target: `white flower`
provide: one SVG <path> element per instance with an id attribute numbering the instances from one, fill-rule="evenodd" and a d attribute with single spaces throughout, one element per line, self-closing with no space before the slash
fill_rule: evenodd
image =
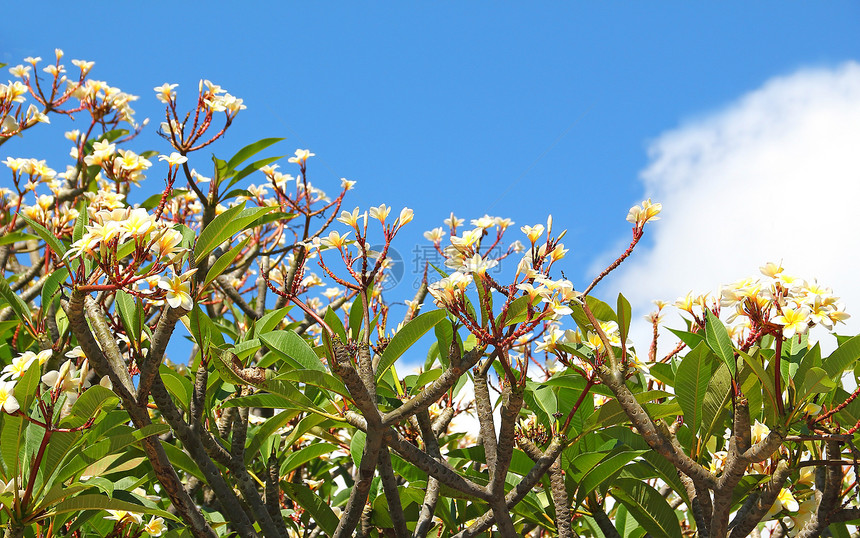
<path id="1" fill-rule="evenodd" d="M 148 533 L 150 536 L 157 537 L 162 535 L 167 529 L 167 527 L 164 523 L 163 518 L 153 516 L 150 521 L 144 527 L 144 531 Z"/>
<path id="2" fill-rule="evenodd" d="M 771 507 L 764 518 L 770 518 L 784 509 L 790 512 L 797 512 L 799 509 L 799 504 L 789 489 L 782 489 Z"/>
<path id="3" fill-rule="evenodd" d="M 442 238 L 444 237 L 444 233 L 443 228 L 438 227 L 428 231 L 424 232 L 424 237 L 428 240 L 437 243 L 441 242 Z"/>
<path id="4" fill-rule="evenodd" d="M 138 513 L 125 511 L 126 510 L 106 510 L 110 515 L 105 518 L 111 520 L 122 521 L 127 519 L 132 521 L 137 524 L 140 524 L 142 521 L 142 515 Z"/>
<path id="5" fill-rule="evenodd" d="M 538 224 L 533 227 L 531 226 L 525 226 L 521 227 L 521 231 L 527 236 L 533 245 L 537 240 L 544 232 L 544 225 Z"/>
<path id="6" fill-rule="evenodd" d="M 641 206 L 634 206 L 630 209 L 626 219 L 629 222 L 637 226 L 641 226 L 650 220 L 659 220 L 658 214 L 662 211 L 662 204 L 658 203 L 652 204 L 651 200 L 649 199 L 642 202 Z"/>
<path id="7" fill-rule="evenodd" d="M 482 258 L 480 254 L 474 254 L 473 256 L 464 260 L 463 268 L 464 272 L 469 273 L 484 274 L 488 270 L 498 265 L 498 260 L 486 259 Z"/>
<path id="8" fill-rule="evenodd" d="M 295 157 L 288 158 L 288 162 L 300 164 L 300 166 L 305 166 L 306 160 L 310 157 L 315 156 L 315 154 L 306 149 L 305 150 L 297 149 L 295 152 Z"/>
<path id="9" fill-rule="evenodd" d="M 190 286 L 187 280 L 191 273 L 190 271 L 180 275 L 174 275 L 170 277 L 162 276 L 158 283 L 158 287 L 167 291 L 166 298 L 167 302 L 171 308 L 176 308 L 181 307 L 186 310 L 191 310 L 193 307 L 193 301 L 190 295 Z"/>
<path id="10" fill-rule="evenodd" d="M 381 206 L 375 207 L 371 207 L 369 211 L 370 218 L 375 218 L 384 224 L 385 220 L 389 214 L 392 209 L 384 204 L 379 205 Z"/>
<path id="11" fill-rule="evenodd" d="M 168 103 L 175 98 L 175 92 L 172 90 L 179 85 L 177 84 L 170 84 L 166 83 L 161 86 L 153 88 L 157 95 L 158 100 L 164 103 Z"/>
<path id="12" fill-rule="evenodd" d="M 15 381 L 0 381 L 0 410 L 4 411 L 11 414 L 16 412 L 20 407 L 18 402 L 14 395 Z"/>
<path id="13" fill-rule="evenodd" d="M 326 247 L 335 248 L 341 248 L 348 242 L 347 237 L 350 232 L 348 232 L 344 235 L 340 235 L 337 231 L 331 231 L 326 238 L 320 238 L 320 243 Z"/>
<path id="14" fill-rule="evenodd" d="M 20 378 L 37 358 L 36 354 L 30 351 L 26 351 L 13 358 L 12 363 L 4 367 L 0 376 L 0 380 L 15 379 Z"/>
<path id="15" fill-rule="evenodd" d="M 76 378 L 76 369 L 71 360 L 66 360 L 59 369 L 50 371 L 43 375 L 41 379 L 44 384 L 50 387 L 54 391 L 73 392 L 77 392 L 81 382 L 81 378 Z"/>
<path id="16" fill-rule="evenodd" d="M 401 227 L 413 220 L 413 210 L 409 208 L 403 208 L 400 213 L 399 217 L 397 221 L 399 227 Z"/>
<path id="17" fill-rule="evenodd" d="M 169 156 L 165 155 L 159 155 L 159 160 L 167 161 L 170 166 L 177 166 L 187 162 L 187 157 L 181 155 L 177 152 L 172 152 Z"/>

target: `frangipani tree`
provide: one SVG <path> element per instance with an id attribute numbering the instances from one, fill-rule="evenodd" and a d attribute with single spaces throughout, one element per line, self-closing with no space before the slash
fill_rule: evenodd
<path id="1" fill-rule="evenodd" d="M 200 83 L 192 110 L 183 112 L 173 83 L 154 88 L 165 109 L 163 152 L 130 150 L 142 128 L 129 105 L 138 98 L 90 77 L 93 63 L 73 60 L 77 75 L 69 78 L 58 49 L 55 61 L 37 73 L 37 57 L 9 70 L 15 81 L 0 85 L 0 146 L 14 149 L 14 138 L 57 115 L 73 115 L 81 127 L 65 134 L 72 145 L 70 166 L 58 173 L 43 160 L 5 156 L 9 179 L 0 199 L 0 365 L 0 519 L 6 536 L 474 536 L 494 529 L 501 536 L 745 536 L 752 533 L 847 536 L 846 522 L 858 519 L 854 440 L 860 409 L 843 384 L 860 356 L 860 338 L 839 337 L 838 350 L 826 357 L 806 337 L 812 325 L 831 329 L 848 315 L 829 288 L 789 276 L 779 266 L 767 264 L 761 277 L 726 286 L 719 297 L 688 297 L 676 303 L 689 320 L 674 351 L 658 358 L 656 343 L 664 303 L 651 316 L 655 341 L 640 355 L 628 339 L 632 308 L 622 295 L 611 306 L 591 295 L 600 281 L 628 257 L 662 207 L 648 200 L 630 210 L 631 246 L 580 292 L 556 267 L 567 251 L 552 221 L 518 228 L 507 218 L 450 219 L 425 235 L 445 263 L 426 267 L 423 284 L 402 315 L 383 296 L 392 246 L 414 213 L 385 206 L 344 209 L 353 181 L 343 180 L 332 198 L 308 180 L 312 152 L 301 149 L 288 159 L 292 174 L 278 169 L 279 157 L 257 157 L 281 140 L 263 138 L 226 159 L 201 157 L 244 109 L 243 102 L 207 80 Z M 168 360 L 166 353 L 179 323 L 188 330 L 187 359 Z M 161 182 L 164 188 L 138 205 L 129 203 L 136 188 Z M 472 415 L 473 430 L 453 430 L 452 420 Z M 403 365 L 425 358 L 417 374 Z M 510 260 L 513 274 L 492 270 Z"/>

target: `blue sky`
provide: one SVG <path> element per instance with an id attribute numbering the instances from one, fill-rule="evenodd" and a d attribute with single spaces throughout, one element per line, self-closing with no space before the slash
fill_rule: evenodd
<path id="1" fill-rule="evenodd" d="M 860 4 L 847 2 L 594 3 L 384 2 L 299 4 L 285 2 L 129 3 L 44 4 L 39 15 L 19 1 L 4 8 L 5 25 L 0 36 L 0 61 L 14 65 L 28 55 L 51 59 L 54 47 L 64 48 L 67 57 L 96 61 L 92 76 L 142 97 L 135 105 L 139 118 L 150 117 L 154 122 L 132 148 L 169 150 L 153 133 L 163 111 L 151 88 L 165 82 L 178 83 L 179 102 L 191 106 L 199 79 L 208 78 L 244 100 L 247 108 L 213 151 L 222 158 L 259 137 L 286 136 L 280 154 L 307 147 L 318 155 L 308 166 L 313 183 L 334 194 L 342 176 L 359 182 L 345 206 L 387 205 L 414 208 L 416 217 L 395 245 L 405 255 L 452 211 L 467 219 L 489 214 L 512 218 L 519 225 L 539 223 L 553 213 L 556 228 L 568 228 L 565 273 L 582 290 L 590 281 L 589 271 L 630 238 L 626 212 L 661 183 L 642 184 L 641 175 L 652 167 L 667 136 L 710 121 L 774 79 L 810 69 L 835 70 L 860 58 Z M 53 168 L 64 169 L 68 147 L 60 128 L 3 145 L 0 156 L 46 156 Z M 206 172 L 208 152 L 191 163 Z M 715 223 L 686 222 L 677 226 L 713 228 Z M 749 274 L 768 260 L 748 260 Z M 620 279 L 629 286 L 639 285 L 630 274 Z M 740 277 L 732 272 L 709 286 Z M 412 295 L 403 288 L 393 299 Z"/>

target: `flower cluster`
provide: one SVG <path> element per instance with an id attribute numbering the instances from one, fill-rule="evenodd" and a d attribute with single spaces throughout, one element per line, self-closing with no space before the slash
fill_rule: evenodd
<path id="1" fill-rule="evenodd" d="M 818 325 L 832 331 L 836 323 L 843 322 L 850 317 L 843 304 L 830 288 L 822 285 L 815 280 L 807 280 L 786 274 L 780 265 L 770 262 L 759 268 L 763 278 L 746 278 L 721 288 L 718 300 L 707 294 L 696 296 L 689 294 L 676 300 L 674 306 L 689 314 L 700 324 L 704 309 L 716 310 L 717 306 L 729 311 L 726 321 L 732 325 L 728 328 L 733 337 L 741 338 L 750 332 L 774 333 L 780 332 L 785 339 L 804 334 L 811 328 Z"/>
<path id="2" fill-rule="evenodd" d="M 662 204 L 658 203 L 652 203 L 649 198 L 641 203 L 643 204 L 631 207 L 626 219 L 629 222 L 633 224 L 638 228 L 642 228 L 646 222 L 659 220 L 658 214 L 662 211 Z"/>
<path id="3" fill-rule="evenodd" d="M 181 233 L 172 226 L 161 220 L 157 220 L 144 209 L 140 208 L 95 209 L 90 216 L 90 224 L 86 225 L 82 237 L 73 243 L 66 255 L 70 258 L 75 258 L 85 253 L 97 257 L 103 257 L 107 255 L 106 249 L 113 247 L 115 254 L 118 244 L 128 241 L 135 241 L 144 245 L 147 252 L 151 252 L 155 258 L 169 261 L 184 250 L 176 248 L 182 239 Z"/>
<path id="4" fill-rule="evenodd" d="M 134 512 L 130 512 L 123 510 L 106 510 L 109 514 L 105 519 L 117 521 L 118 524 L 124 524 L 143 525 L 143 526 L 142 531 L 147 533 L 150 537 L 158 537 L 168 530 L 163 518 L 154 516 L 151 517 L 149 522 L 144 525 L 143 524 L 143 518 L 142 514 Z"/>
<path id="5" fill-rule="evenodd" d="M 746 318 L 751 325 L 761 325 L 770 322 L 781 327 L 783 336 L 789 338 L 797 334 L 803 334 L 810 328 L 818 324 L 832 331 L 835 324 L 851 317 L 844 310 L 844 306 L 834 294 L 831 288 L 821 285 L 815 280 L 809 281 L 786 274 L 781 266 L 773 263 L 769 263 L 759 269 L 765 278 L 755 279 L 745 279 L 724 288 L 721 292 L 720 305 L 733 311 L 729 321 L 739 318 Z"/>

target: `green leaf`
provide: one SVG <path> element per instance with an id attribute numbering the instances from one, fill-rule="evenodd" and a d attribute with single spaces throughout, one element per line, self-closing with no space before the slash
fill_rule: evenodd
<path id="1" fill-rule="evenodd" d="M 594 428 L 602 428 L 627 421 L 629 418 L 616 399 L 612 399 L 601 406 L 598 412 L 597 412 L 590 417 L 589 424 Z M 643 404 L 652 400 L 672 397 L 672 394 L 664 391 L 654 390 L 633 394 L 638 402 Z M 645 405 L 646 410 L 653 419 L 660 417 L 651 413 L 651 407 Z M 672 410 L 668 408 L 655 408 L 670 415 Z M 679 411 L 681 410 L 679 406 L 674 406 Z"/>
<path id="2" fill-rule="evenodd" d="M 353 435 L 350 441 L 350 452 L 353 462 L 357 469 L 360 465 L 362 456 L 366 440 L 366 434 L 361 431 L 356 431 Z"/>
<path id="3" fill-rule="evenodd" d="M 135 342 L 139 342 L 141 338 L 141 331 L 143 312 L 142 304 L 137 304 L 134 297 L 122 290 L 118 290 L 115 296 L 116 306 L 125 327 L 128 332 L 128 336 Z"/>
<path id="4" fill-rule="evenodd" d="M 54 507 L 49 513 L 51 515 L 73 512 L 80 512 L 86 510 L 122 510 L 130 512 L 143 513 L 169 519 L 174 521 L 178 518 L 167 512 L 158 508 L 149 507 L 143 504 L 138 504 L 108 497 L 100 494 L 85 494 L 76 496 L 61 502 Z"/>
<path id="5" fill-rule="evenodd" d="M 822 367 L 820 344 L 817 343 L 805 353 L 799 361 L 799 365 L 794 377 L 796 379 L 804 379 L 810 368 L 815 367 Z"/>
<path id="6" fill-rule="evenodd" d="M 208 349 L 210 345 L 223 346 L 224 340 L 218 325 L 215 324 L 202 310 L 199 305 L 195 304 L 194 308 L 188 315 L 180 318 L 197 344 L 204 352 Z"/>
<path id="7" fill-rule="evenodd" d="M 513 300 L 508 307 L 507 311 L 503 313 L 500 313 L 496 320 L 496 325 L 500 327 L 505 327 L 528 320 L 528 309 L 531 299 L 528 295 L 524 295 Z M 535 303 L 540 301 L 540 297 L 535 297 L 534 302 Z M 502 323 L 502 317 L 504 313 L 504 323 Z"/>
<path id="8" fill-rule="evenodd" d="M 618 321 L 617 315 L 608 304 L 594 297 L 589 295 L 586 299 L 588 305 L 597 320 L 602 321 Z"/>
<path id="9" fill-rule="evenodd" d="M 593 296 L 586 296 L 586 303 L 597 321 L 618 321 L 617 315 L 613 311 L 609 305 Z M 582 305 L 572 301 L 570 305 L 573 311 L 571 315 L 583 334 L 587 331 L 593 330 L 592 324 L 590 323 Z"/>
<path id="10" fill-rule="evenodd" d="M 0 246 L 12 243 L 38 239 L 39 236 L 19 231 L 15 231 L 13 232 L 7 232 L 0 236 Z"/>
<path id="11" fill-rule="evenodd" d="M 434 326 L 434 333 L 436 337 L 437 348 L 442 365 L 446 367 L 449 365 L 449 351 L 455 338 L 454 329 L 451 323 L 441 323 L 441 322 Z M 425 364 L 425 369 L 430 369 L 432 362 L 429 364 Z"/>
<path id="12" fill-rule="evenodd" d="M 63 242 L 58 239 L 55 233 L 49 231 L 42 225 L 38 223 L 24 214 L 20 212 L 19 217 L 26 221 L 30 226 L 46 243 L 56 253 L 62 258 L 65 254 L 67 249 Z"/>
<path id="13" fill-rule="evenodd" d="M 40 388 L 41 372 L 41 366 L 38 360 L 33 360 L 27 370 L 19 379 L 14 388 L 14 394 L 20 405 L 21 411 L 26 413 L 30 406 L 35 399 Z"/>
<path id="14" fill-rule="evenodd" d="M 675 492 L 687 502 L 689 501 L 686 490 L 680 479 L 677 471 L 673 465 L 667 460 L 656 452 L 652 450 L 647 452 L 642 455 L 643 460 L 647 461 L 655 470 L 656 474 L 664 480 L 667 484 L 671 485 Z"/>
<path id="15" fill-rule="evenodd" d="M 113 391 L 99 385 L 94 385 L 82 393 L 72 407 L 72 415 L 80 419 L 81 423 L 94 416 L 100 410 L 106 408 L 114 408 L 119 403 L 119 399 Z"/>
<path id="16" fill-rule="evenodd" d="M 686 355 L 678 367 L 675 377 L 675 391 L 680 406 L 684 413 L 684 422 L 689 425 L 692 431 L 697 432 L 702 421 L 702 406 L 712 371 L 711 355 L 707 346 L 701 344 Z"/>
<path id="17" fill-rule="evenodd" d="M 416 377 L 414 384 L 410 390 L 410 394 L 416 394 L 426 385 L 433 382 L 441 376 L 444 371 L 440 368 L 437 368 L 425 371 Z"/>
<path id="18" fill-rule="evenodd" d="M 290 408 L 295 407 L 295 402 L 278 394 L 266 393 L 257 393 L 251 395 L 234 398 L 224 401 L 221 408 L 240 407 L 272 408 L 270 409 Z"/>
<path id="19" fill-rule="evenodd" d="M 234 170 L 240 164 L 264 149 L 278 142 L 285 140 L 284 138 L 265 138 L 248 145 L 239 150 L 236 154 L 227 161 L 226 166 L 226 170 Z"/>
<path id="20" fill-rule="evenodd" d="M 710 380 L 703 404 L 703 409 L 702 442 L 706 443 L 710 437 L 718 431 L 721 433 L 719 427 L 725 419 L 724 411 L 730 399 L 731 379 L 727 366 L 724 362 L 719 367 Z"/>
<path id="21" fill-rule="evenodd" d="M 260 383 L 256 384 L 257 387 L 274 394 L 281 396 L 293 404 L 292 406 L 286 405 L 281 405 L 277 407 L 283 408 L 296 407 L 308 411 L 322 411 L 320 407 L 311 400 L 302 392 L 291 383 L 274 379 L 268 379 Z"/>
<path id="22" fill-rule="evenodd" d="M 414 318 L 398 331 L 387 345 L 380 360 L 376 374 L 377 382 L 393 363 L 426 333 L 444 319 L 445 319 L 447 314 L 445 310 L 440 309 L 421 314 Z"/>
<path id="23" fill-rule="evenodd" d="M 832 380 L 824 369 L 817 367 L 812 367 L 807 372 L 803 380 L 802 385 L 801 397 L 796 401 L 802 402 L 814 394 L 821 393 L 825 393 L 836 387 L 836 383 Z"/>
<path id="24" fill-rule="evenodd" d="M 308 511 L 313 519 L 323 530 L 327 535 L 332 536 L 336 530 L 339 520 L 332 510 L 327 502 L 318 496 L 306 486 L 288 482 L 281 482 L 281 486 L 288 497 L 298 503 L 303 508 Z"/>
<path id="25" fill-rule="evenodd" d="M 197 238 L 196 232 L 184 224 L 177 224 L 172 228 L 179 232 L 182 237 L 179 244 L 179 248 L 186 248 L 190 250 L 194 245 Z M 129 241 L 128 244 L 133 245 L 134 241 Z"/>
<path id="26" fill-rule="evenodd" d="M 253 430 L 252 437 L 246 448 L 245 455 L 245 461 L 246 465 L 250 465 L 251 461 L 258 456 L 260 448 L 267 438 L 272 435 L 280 428 L 299 414 L 298 411 L 290 410 L 286 410 L 277 413 L 258 428 Z M 300 435 L 306 432 L 301 430 L 305 425 L 309 423 L 316 427 L 324 419 L 318 415 L 309 415 L 303 419 L 291 432 L 301 431 Z"/>
<path id="27" fill-rule="evenodd" d="M 674 386 L 676 373 L 673 369 L 671 364 L 656 362 L 648 365 L 649 374 L 653 377 L 669 386 Z"/>
<path id="28" fill-rule="evenodd" d="M 622 450 L 613 451 L 609 454 L 597 464 L 584 474 L 578 485 L 576 500 L 577 505 L 582 502 L 586 495 L 596 490 L 603 483 L 616 477 L 621 470 L 630 462 L 634 459 L 649 451 L 645 450 Z"/>
<path id="29" fill-rule="evenodd" d="M 82 203 L 74 227 L 72 237 L 74 243 L 82 238 L 88 223 L 89 217 L 87 209 L 89 204 Z"/>
<path id="30" fill-rule="evenodd" d="M 860 335 L 857 335 L 842 343 L 836 350 L 823 360 L 823 367 L 831 379 L 835 380 L 840 377 L 843 371 L 853 365 L 860 357 Z"/>
<path id="31" fill-rule="evenodd" d="M 292 309 L 292 306 L 287 306 L 277 310 L 270 311 L 255 322 L 251 336 L 259 338 L 259 336 L 270 332 L 282 322 L 286 319 L 286 314 Z"/>
<path id="32" fill-rule="evenodd" d="M 245 209 L 245 201 L 239 205 L 228 209 L 219 215 L 202 230 L 194 248 L 194 255 L 195 263 L 199 264 L 202 259 L 215 249 L 219 245 L 254 222 L 262 215 L 272 210 L 274 207 L 261 207 Z"/>
<path id="33" fill-rule="evenodd" d="M 663 496 L 656 490 L 646 483 L 639 480 L 626 478 L 618 478 L 611 489 L 612 496 L 624 505 L 629 512 L 644 529 L 653 536 L 657 536 L 669 538 L 681 538 L 682 534 L 676 515 Z"/>
<path id="34" fill-rule="evenodd" d="M 620 336 L 620 341 L 625 342 L 629 333 L 629 329 L 632 316 L 632 309 L 628 300 L 620 293 L 619 294 L 617 300 L 617 313 Z"/>
<path id="35" fill-rule="evenodd" d="M 347 342 L 347 338 L 345 329 L 341 320 L 335 311 L 329 306 L 326 310 L 324 317 L 325 322 L 343 342 Z"/>
<path id="36" fill-rule="evenodd" d="M 734 349 L 732 345 L 731 340 L 725 327 L 719 319 L 709 310 L 705 309 L 706 318 L 705 331 L 705 340 L 708 346 L 727 366 L 732 377 L 736 377 L 737 369 L 736 360 L 734 356 Z"/>
<path id="37" fill-rule="evenodd" d="M 348 319 L 351 340 L 358 340 L 361 329 L 363 318 L 363 311 L 362 300 L 356 298 L 353 302 L 349 310 Z"/>
<path id="38" fill-rule="evenodd" d="M 212 362 L 222 379 L 226 382 L 236 385 L 243 385 L 247 383 L 244 380 L 238 377 L 234 371 L 232 361 L 235 356 L 233 353 L 223 350 L 214 346 L 209 347 L 211 354 L 215 356 L 216 360 Z"/>
<path id="39" fill-rule="evenodd" d="M 548 417 L 552 417 L 552 415 L 558 411 L 558 401 L 555 393 L 550 386 L 535 386 L 532 392 L 535 402 Z"/>
<path id="40" fill-rule="evenodd" d="M 29 327 L 33 327 L 33 322 L 29 306 L 14 292 L 11 289 L 6 279 L 0 274 L 0 296 L 8 303 L 20 320 L 25 322 Z"/>
<path id="41" fill-rule="evenodd" d="M 775 394 L 774 380 L 765 370 L 761 362 L 762 355 L 758 349 L 755 354 L 751 356 L 739 350 L 739 356 L 743 359 L 745 363 L 753 372 L 759 380 L 764 391 L 768 396 L 772 409 L 777 409 L 777 404 Z"/>
<path id="42" fill-rule="evenodd" d="M 285 459 L 280 468 L 280 475 L 284 476 L 298 467 L 323 455 L 338 449 L 338 446 L 330 443 L 314 443 L 300 450 L 292 452 Z"/>
<path id="43" fill-rule="evenodd" d="M 159 192 L 152 195 L 145 199 L 139 206 L 150 211 L 156 208 L 159 204 L 163 196 L 163 192 Z M 190 191 L 187 189 L 174 189 L 166 196 L 166 201 L 174 199 L 180 196 L 183 196 Z"/>
<path id="44" fill-rule="evenodd" d="M 296 214 L 292 213 L 276 212 L 271 212 L 266 214 L 261 217 L 256 221 L 255 226 L 259 227 L 272 222 L 286 223 L 296 217 Z"/>
<path id="45" fill-rule="evenodd" d="M 624 505 L 619 503 L 615 513 L 615 517 L 613 522 L 620 536 L 624 538 L 642 538 L 646 531 L 639 525 L 629 512 Z M 604 536 L 599 532 L 594 532 L 595 536 Z M 598 527 L 595 522 L 594 527 Z"/>
<path id="46" fill-rule="evenodd" d="M 65 282 L 69 275 L 67 268 L 58 268 L 44 279 L 41 294 L 41 303 L 43 311 L 47 312 L 48 308 L 58 290 L 63 282 Z"/>
<path id="47" fill-rule="evenodd" d="M 700 343 L 704 341 L 704 337 L 698 333 L 693 333 L 686 331 L 669 328 L 667 329 L 674 334 L 685 344 L 691 349 L 696 347 Z"/>
<path id="48" fill-rule="evenodd" d="M 231 180 L 230 185 L 234 184 L 245 177 L 265 166 L 280 160 L 284 156 L 275 156 L 273 157 L 265 158 L 251 163 L 237 173 L 235 177 Z"/>
<path id="49" fill-rule="evenodd" d="M 86 480 L 86 485 L 90 487 L 94 487 L 98 489 L 110 498 L 112 498 L 114 490 L 114 483 L 107 479 L 102 477 L 93 477 Z"/>
<path id="50" fill-rule="evenodd" d="M 324 371 L 314 370 L 302 370 L 294 370 L 281 374 L 276 377 L 277 380 L 298 382 L 322 388 L 336 393 L 350 399 L 349 393 L 342 381 Z"/>
<path id="51" fill-rule="evenodd" d="M 189 379 L 181 375 L 171 368 L 165 365 L 160 365 L 159 370 L 163 382 L 168 391 L 174 396 L 183 409 L 188 410 L 193 393 L 193 388 Z"/>
<path id="52" fill-rule="evenodd" d="M 279 330 L 267 333 L 260 336 L 260 340 L 271 350 L 280 356 L 296 368 L 315 370 L 322 372 L 326 371 L 325 367 L 308 343 L 300 336 L 292 330 Z"/>
<path id="53" fill-rule="evenodd" d="M 7 415 L 4 413 L 0 418 L 0 456 L 6 470 L 6 477 L 18 474 L 19 460 L 19 449 L 24 437 L 24 432 L 27 425 L 22 416 L 18 415 Z"/>
<path id="54" fill-rule="evenodd" d="M 205 482 L 205 478 L 204 476 L 196 464 L 186 452 L 169 443 L 162 443 L 171 465 Z"/>
<path id="55" fill-rule="evenodd" d="M 242 251 L 250 240 L 252 237 L 247 237 L 242 241 L 226 253 L 221 255 L 212 265 L 206 275 L 202 288 L 205 288 L 210 283 L 223 273 Z"/>

